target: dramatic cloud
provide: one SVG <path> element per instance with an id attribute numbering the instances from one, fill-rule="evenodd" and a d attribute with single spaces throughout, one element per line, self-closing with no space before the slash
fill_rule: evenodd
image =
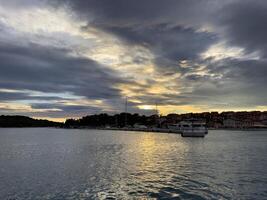
<path id="1" fill-rule="evenodd" d="M 1 72 L 0 77 L 0 87 L 8 89 L 24 89 L 45 92 L 52 92 L 56 93 L 69 92 L 78 96 L 86 96 L 89 98 L 110 98 L 118 96 L 119 91 L 112 86 L 120 81 L 112 71 L 87 58 L 75 57 L 68 54 L 68 50 L 64 49 L 58 49 L 41 46 L 33 44 L 30 44 L 26 47 L 16 46 L 7 45 L 9 46 L 0 45 Z"/>
<path id="2" fill-rule="evenodd" d="M 161 113 L 178 112 L 194 112 L 216 110 L 225 110 L 262 109 L 266 108 L 267 93 L 265 91 L 267 70 L 267 39 L 266 16 L 267 4 L 266 0 L 228 0 L 224 1 L 216 0 L 147 0 L 138 2 L 133 0 L 61 0 L 16 0 L 0 1 L 0 114 L 14 113 L 42 117 L 57 118 L 61 120 L 67 117 L 74 117 L 101 112 L 110 112 L 114 113 L 123 111 L 125 96 L 128 96 L 129 111 L 150 114 L 155 112 L 156 103 Z"/>
<path id="3" fill-rule="evenodd" d="M 266 58 L 267 48 L 267 39 L 266 37 L 267 33 L 267 29 L 265 25 L 267 21 L 267 3 L 263 0 L 249 1 L 245 0 L 247 1 L 237 2 L 233 3 L 226 6 L 221 10 L 221 14 L 219 14 L 219 23 L 225 28 L 226 32 L 227 39 L 229 43 L 237 45 L 245 48 L 245 50 L 249 52 L 258 51 Z"/>

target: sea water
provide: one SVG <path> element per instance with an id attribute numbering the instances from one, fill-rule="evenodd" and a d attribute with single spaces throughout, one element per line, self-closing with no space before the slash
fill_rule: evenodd
<path id="1" fill-rule="evenodd" d="M 219 131 L 213 130 L 204 138 L 183 138 L 178 134 L 134 132 L 67 129 L 39 128 L 9 128 L 0 130 L 0 200 L 42 199 L 165 199 L 267 199 L 267 131 Z"/>

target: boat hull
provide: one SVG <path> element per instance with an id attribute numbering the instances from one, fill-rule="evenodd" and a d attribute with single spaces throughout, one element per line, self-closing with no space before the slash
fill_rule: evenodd
<path id="1" fill-rule="evenodd" d="M 184 132 L 186 133 L 182 132 L 181 135 L 183 137 L 205 137 L 206 133 L 202 132 L 204 133 L 189 132 Z"/>
<path id="2" fill-rule="evenodd" d="M 182 131 L 181 136 L 184 137 L 206 137 L 204 136 L 208 133 L 206 129 L 205 131 L 203 130 L 194 130 L 196 131 L 192 130 L 188 130 L 186 131 Z"/>

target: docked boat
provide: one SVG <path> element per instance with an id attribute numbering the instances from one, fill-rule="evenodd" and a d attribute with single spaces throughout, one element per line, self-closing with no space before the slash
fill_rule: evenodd
<path id="1" fill-rule="evenodd" d="M 181 136 L 184 137 L 204 137 L 208 132 L 205 121 L 204 123 L 198 120 L 187 120 L 185 121 L 181 121 L 181 122 L 177 124 L 169 125 L 169 129 L 173 132 L 181 133 Z"/>

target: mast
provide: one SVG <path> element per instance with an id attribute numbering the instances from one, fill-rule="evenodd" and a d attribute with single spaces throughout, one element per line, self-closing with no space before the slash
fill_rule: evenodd
<path id="1" fill-rule="evenodd" d="M 126 95 L 125 102 L 125 128 L 127 125 L 127 108 L 128 104 L 127 100 L 127 96 Z"/>
<path id="2" fill-rule="evenodd" d="M 155 110 L 157 117 L 159 114 L 158 109 L 158 105 L 156 100 L 155 105 Z"/>

